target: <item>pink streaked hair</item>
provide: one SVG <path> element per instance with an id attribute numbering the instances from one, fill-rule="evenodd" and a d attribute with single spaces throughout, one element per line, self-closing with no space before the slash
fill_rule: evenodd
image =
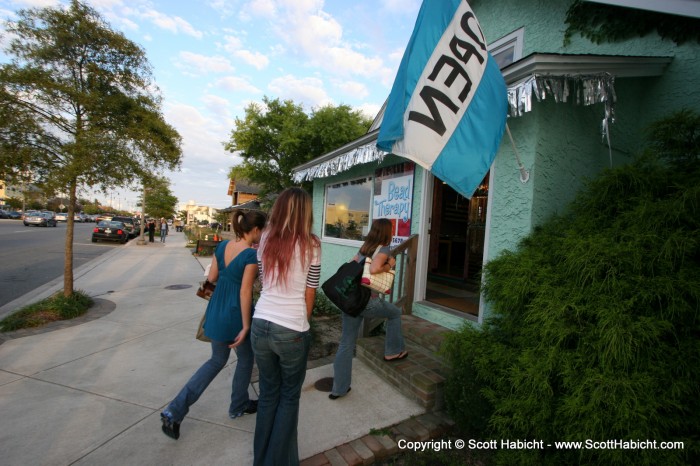
<path id="1" fill-rule="evenodd" d="M 279 195 L 273 206 L 268 223 L 261 240 L 263 271 L 266 280 L 280 280 L 287 285 L 289 268 L 295 252 L 296 248 L 300 248 L 303 268 L 307 267 L 312 258 L 314 248 L 320 246 L 320 240 L 312 232 L 313 217 L 311 196 L 302 188 L 292 187 L 285 190 Z"/>

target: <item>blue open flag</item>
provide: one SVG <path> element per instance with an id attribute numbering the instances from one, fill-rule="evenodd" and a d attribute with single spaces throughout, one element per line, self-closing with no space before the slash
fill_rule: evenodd
<path id="1" fill-rule="evenodd" d="M 410 159 L 429 170 L 465 197 L 471 197 L 493 162 L 504 131 L 507 112 L 507 90 L 501 73 L 493 57 L 488 53 L 484 36 L 477 20 L 467 2 L 463 0 L 424 0 L 390 94 L 378 136 L 377 145 L 379 149 Z"/>

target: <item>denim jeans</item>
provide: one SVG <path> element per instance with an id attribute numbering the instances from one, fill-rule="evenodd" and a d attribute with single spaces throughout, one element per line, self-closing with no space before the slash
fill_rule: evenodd
<path id="1" fill-rule="evenodd" d="M 171 402 L 166 409 L 172 416 L 175 422 L 181 423 L 189 411 L 189 407 L 195 403 L 211 382 L 227 364 L 231 350 L 228 346 L 229 342 L 211 341 L 212 357 L 200 367 Z M 252 357 L 252 351 L 248 350 L 247 355 L 245 349 L 237 352 L 239 359 L 232 383 L 231 405 L 230 410 L 235 406 L 243 405 L 239 412 L 247 407 L 248 399 L 248 385 L 250 381 L 253 362 Z M 250 338 L 246 338 L 248 348 L 250 348 Z M 247 344 L 243 343 L 239 348 L 243 347 Z M 238 377 L 240 372 L 242 376 Z"/>
<path id="2" fill-rule="evenodd" d="M 352 364 L 358 333 L 364 317 L 369 318 L 387 318 L 384 356 L 399 355 L 405 348 L 401 325 L 401 309 L 389 302 L 379 298 L 372 298 L 363 312 L 358 317 L 352 317 L 344 313 L 342 315 L 342 331 L 341 338 L 334 362 L 334 377 L 332 394 L 336 396 L 344 396 L 351 386 Z"/>
<path id="3" fill-rule="evenodd" d="M 310 331 L 298 332 L 262 319 L 253 318 L 251 333 L 252 345 L 259 371 L 259 385 L 260 389 L 254 439 L 254 466 L 290 466 L 299 464 L 297 436 L 297 431 L 300 395 L 306 372 L 307 359 L 311 340 Z"/>
<path id="4" fill-rule="evenodd" d="M 245 341 L 235 348 L 237 359 L 236 367 L 232 381 L 231 403 L 229 409 L 229 415 L 240 413 L 249 407 L 250 401 L 248 392 L 248 388 L 251 380 L 254 362 L 254 356 L 252 348 L 250 334 L 246 337 Z"/>

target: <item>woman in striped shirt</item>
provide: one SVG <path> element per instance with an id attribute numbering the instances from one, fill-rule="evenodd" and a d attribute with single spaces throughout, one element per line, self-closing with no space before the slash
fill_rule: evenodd
<path id="1" fill-rule="evenodd" d="M 280 194 L 272 209 L 268 225 L 263 233 L 258 250 L 258 260 L 262 282 L 262 291 L 256 307 L 251 330 L 251 341 L 259 371 L 259 385 L 260 389 L 254 441 L 254 465 L 282 466 L 299 464 L 297 437 L 299 402 L 311 339 L 309 323 L 320 276 L 320 241 L 312 232 L 312 204 L 310 195 L 301 188 L 288 188 Z"/>

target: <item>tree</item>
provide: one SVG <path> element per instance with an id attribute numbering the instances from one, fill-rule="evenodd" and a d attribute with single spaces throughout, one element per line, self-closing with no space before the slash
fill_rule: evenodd
<path id="1" fill-rule="evenodd" d="M 236 118 L 236 127 L 231 133 L 231 139 L 224 145 L 227 150 L 240 153 L 244 160 L 243 164 L 233 169 L 231 175 L 242 175 L 250 181 L 261 187 L 261 197 L 278 192 L 294 184 L 291 178 L 291 169 L 353 140 L 365 133 L 372 122 L 358 111 L 354 111 L 347 105 L 321 107 L 313 111 L 310 116 L 305 114 L 302 107 L 290 100 L 271 99 L 263 97 L 263 106 L 252 102 L 246 109 L 244 120 Z"/>
<path id="2" fill-rule="evenodd" d="M 50 8 L 19 10 L 16 21 L 5 22 L 10 39 L 6 51 L 13 61 L 0 66 L 0 174 L 13 180 L 31 168 L 32 176 L 53 192 L 66 193 L 69 199 L 65 248 L 64 295 L 69 296 L 73 291 L 73 217 L 79 190 L 87 186 L 108 190 L 133 185 L 135 181 L 160 170 L 178 168 L 181 158 L 181 136 L 162 117 L 157 89 L 152 81 L 150 65 L 143 50 L 120 33 L 113 31 L 94 9 L 76 0 L 72 0 L 68 8 Z"/>
<path id="3" fill-rule="evenodd" d="M 162 177 L 156 177 L 147 182 L 148 188 L 146 191 L 144 212 L 148 217 L 157 218 L 171 218 L 175 215 L 178 199 L 172 193 L 170 189 L 170 184 L 168 180 Z"/>

